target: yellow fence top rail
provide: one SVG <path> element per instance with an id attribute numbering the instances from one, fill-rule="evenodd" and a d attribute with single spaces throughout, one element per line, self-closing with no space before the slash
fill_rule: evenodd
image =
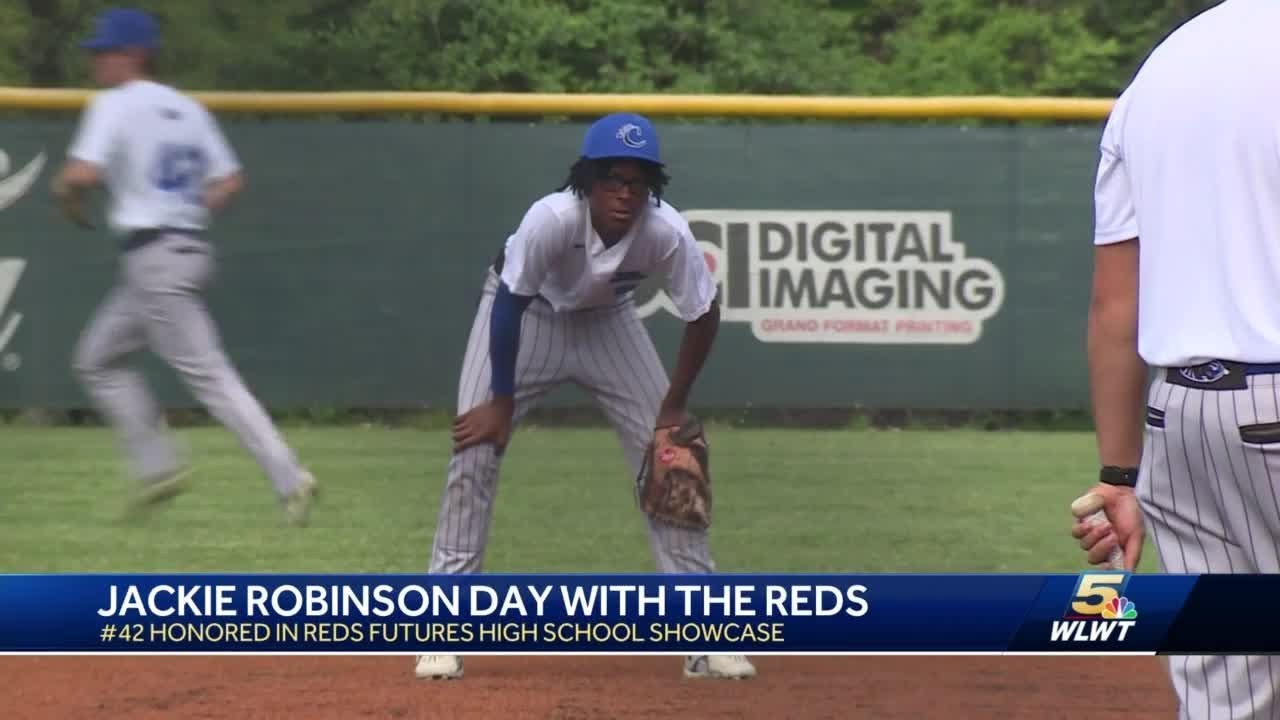
<path id="1" fill-rule="evenodd" d="M 295 114 L 335 113 L 340 114 L 374 114 L 392 112 L 492 115 L 595 115 L 624 110 L 657 116 L 788 117 L 843 119 L 909 119 L 982 118 L 1016 120 L 1104 120 L 1114 100 L 1099 98 L 970 96 L 878 97 L 751 95 L 458 93 L 449 92 L 235 92 L 207 91 L 192 94 L 214 111 Z M 0 110 L 79 110 L 93 91 L 78 89 L 49 89 L 0 87 Z"/>

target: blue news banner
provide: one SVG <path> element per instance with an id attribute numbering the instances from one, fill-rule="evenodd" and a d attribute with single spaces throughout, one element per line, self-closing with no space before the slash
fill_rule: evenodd
<path id="1" fill-rule="evenodd" d="M 1272 620 L 1274 600 L 1280 596 L 1280 576 L 1184 576 L 1089 572 L 1076 575 L 471 575 L 224 575 L 218 574 L 0 575 L 0 653 L 543 653 L 658 654 L 702 651 L 753 654 L 808 653 L 1030 653 L 1280 652 L 1280 634 Z"/>

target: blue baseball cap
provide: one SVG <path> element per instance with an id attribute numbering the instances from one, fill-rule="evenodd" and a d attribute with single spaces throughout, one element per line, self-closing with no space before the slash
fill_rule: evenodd
<path id="1" fill-rule="evenodd" d="M 148 14 L 140 10 L 125 8 L 111 8 L 99 15 L 93 35 L 81 43 L 82 48 L 97 51 L 111 50 L 132 47 L 155 49 L 159 44 L 159 31 L 155 20 Z"/>
<path id="2" fill-rule="evenodd" d="M 614 113 L 606 116 L 598 120 L 589 127 L 584 138 L 581 156 L 588 159 L 611 158 L 633 158 L 661 165 L 658 136 L 651 122 L 643 116 L 632 113 Z"/>

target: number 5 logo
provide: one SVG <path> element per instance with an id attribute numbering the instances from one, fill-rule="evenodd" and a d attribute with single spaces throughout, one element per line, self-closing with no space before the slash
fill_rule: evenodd
<path id="1" fill-rule="evenodd" d="M 1081 576 L 1072 597 L 1069 617 L 1082 618 L 1102 617 L 1103 606 L 1120 597 L 1127 583 L 1128 573 L 1086 573 Z"/>
<path id="2" fill-rule="evenodd" d="M 160 146 L 153 167 L 151 175 L 154 186 L 163 191 L 180 194 L 186 201 L 194 204 L 202 201 L 203 180 L 207 169 L 207 162 L 204 153 L 198 146 L 166 143 Z"/>

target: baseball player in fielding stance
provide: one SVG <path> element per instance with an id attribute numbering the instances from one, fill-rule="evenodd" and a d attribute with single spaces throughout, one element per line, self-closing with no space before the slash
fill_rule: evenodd
<path id="1" fill-rule="evenodd" d="M 1098 565 L 1118 546 L 1126 570 L 1138 567 L 1145 534 L 1153 543 L 1164 573 L 1280 573 L 1280 153 L 1280 54 L 1276 53 L 1273 32 L 1280 24 L 1280 5 L 1269 0 L 1227 0 L 1185 23 L 1157 47 L 1115 104 L 1103 132 L 1095 192 L 1095 262 L 1087 347 L 1102 476 L 1094 491 L 1103 498 L 1107 522 L 1076 521 L 1071 533 Z M 1280 717 L 1280 659 L 1268 656 L 1168 657 L 1168 668 L 1183 718 L 1238 720 Z M 1143 396 L 1150 369 L 1155 376 Z"/>
<path id="2" fill-rule="evenodd" d="M 595 398 L 617 432 L 630 468 L 639 480 L 646 467 L 680 455 L 678 437 L 687 430 L 698 434 L 685 407 L 690 390 L 711 349 L 720 322 L 715 283 L 685 219 L 661 198 L 667 180 L 654 127 L 641 115 L 622 113 L 602 117 L 586 131 L 581 153 L 562 188 L 535 201 L 488 271 L 470 335 L 460 376 L 452 452 L 429 563 L 431 573 L 471 573 L 480 572 L 497 488 L 500 461 L 516 424 L 539 399 L 562 383 L 575 382 Z M 713 573 L 704 516 L 679 525 L 644 500 L 651 548 L 660 573 Z M 635 309 L 631 291 L 648 275 L 660 278 L 686 327 L 671 381 Z M 701 655 L 684 658 L 685 677 L 753 677 L 756 668 L 742 655 Z M 458 678 L 464 673 L 460 656 L 428 655 L 415 659 L 418 678 Z M 665 450 L 652 453 L 653 442 Z"/>
<path id="3" fill-rule="evenodd" d="M 75 353 L 74 370 L 97 408 L 113 426 L 127 452 L 138 483 L 131 509 L 140 510 L 174 496 L 184 488 L 188 467 L 166 431 L 161 410 L 140 373 L 128 365 L 129 356 L 147 346 L 178 373 L 192 393 L 252 454 L 273 484 L 289 524 L 305 523 L 316 487 L 314 477 L 302 467 L 256 399 L 250 393 L 222 349 L 217 331 L 201 296 L 213 269 L 212 248 L 204 236 L 211 212 L 221 209 L 244 184 L 239 164 L 213 117 L 197 101 L 149 78 L 150 59 L 160 37 L 152 17 L 132 9 L 112 9 L 100 16 L 94 35 L 82 45 L 92 53 L 95 82 L 109 88 L 95 96 L 82 117 L 64 167 L 52 187 L 67 214 L 82 227 L 92 227 L 85 210 L 85 193 L 101 183 L 110 193 L 109 225 L 122 239 L 118 281 L 82 335 Z"/>

